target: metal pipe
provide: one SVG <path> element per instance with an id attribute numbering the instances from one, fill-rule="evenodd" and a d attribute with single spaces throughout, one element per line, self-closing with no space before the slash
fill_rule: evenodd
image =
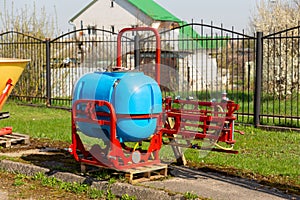
<path id="1" fill-rule="evenodd" d="M 117 38 L 117 67 L 121 67 L 122 65 L 122 60 L 121 43 L 121 39 L 124 32 L 131 31 L 151 31 L 155 34 L 156 40 L 156 60 L 155 58 L 156 66 L 156 80 L 159 85 L 160 85 L 160 71 L 161 53 L 161 43 L 160 36 L 157 30 L 157 29 L 150 27 L 137 27 L 133 28 L 125 28 L 120 31 Z"/>
<path id="2" fill-rule="evenodd" d="M 47 106 L 51 106 L 51 72 L 50 61 L 51 63 L 50 56 L 51 56 L 50 53 L 50 39 L 48 38 L 47 37 L 45 41 L 46 45 L 46 96 L 47 100 L 46 98 L 47 103 L 46 101 Z"/>
<path id="3" fill-rule="evenodd" d="M 261 32 L 257 32 L 256 47 L 256 71 L 255 82 L 254 101 L 254 125 L 255 127 L 259 126 L 260 122 L 260 117 L 261 99 L 261 92 L 262 78 L 262 74 L 263 56 L 263 33 Z"/>

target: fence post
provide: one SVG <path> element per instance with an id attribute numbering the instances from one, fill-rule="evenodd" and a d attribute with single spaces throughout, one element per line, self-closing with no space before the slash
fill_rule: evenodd
<path id="1" fill-rule="evenodd" d="M 50 39 L 48 38 L 47 37 L 45 41 L 46 43 L 46 99 L 47 97 L 46 101 L 46 105 L 48 106 L 51 106 L 51 74 L 50 61 L 51 63 L 50 56 Z"/>
<path id="2" fill-rule="evenodd" d="M 136 70 L 139 70 L 140 62 L 140 47 L 139 43 L 140 41 L 140 37 L 138 33 L 136 31 L 136 36 L 134 38 L 134 66 Z"/>
<path id="3" fill-rule="evenodd" d="M 256 67 L 255 82 L 254 101 L 254 126 L 256 127 L 260 125 L 260 117 L 261 99 L 261 94 L 262 78 L 262 74 L 263 56 L 263 40 L 262 42 L 263 33 L 261 32 L 257 32 L 256 43 Z"/>

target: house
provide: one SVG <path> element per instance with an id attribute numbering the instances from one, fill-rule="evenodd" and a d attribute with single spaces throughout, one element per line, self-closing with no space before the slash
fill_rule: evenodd
<path id="1" fill-rule="evenodd" d="M 78 29 L 85 28 L 98 28 L 107 30 L 111 30 L 113 32 L 119 32 L 123 28 L 140 26 L 144 26 L 153 27 L 159 29 L 168 29 L 178 25 L 182 21 L 176 17 L 152 0 L 94 0 L 68 21 L 71 23 Z"/>
<path id="2" fill-rule="evenodd" d="M 158 4 L 153 0 L 92 0 L 89 4 L 73 17 L 69 21 L 78 29 L 82 29 L 87 28 L 91 31 L 88 35 L 96 29 L 110 30 L 112 32 L 117 33 L 123 28 L 144 26 L 156 28 L 160 33 L 164 30 L 169 30 L 176 27 L 183 26 L 183 28 L 174 30 L 175 36 L 180 41 L 165 45 L 168 49 L 162 49 L 162 51 L 176 61 L 177 64 L 173 66 L 168 65 L 174 72 L 178 73 L 177 85 L 181 86 L 180 90 L 196 90 L 205 86 L 211 85 L 211 81 L 217 78 L 217 66 L 216 59 L 207 54 L 206 50 L 214 47 L 218 43 L 203 37 L 198 34 L 197 31 L 165 9 Z M 153 63 L 153 52 L 141 53 L 145 56 L 139 63 L 145 65 Z M 162 64 L 170 61 L 162 58 Z M 168 37 L 161 33 L 161 38 Z M 201 59 L 205 59 L 205 62 L 198 62 Z M 127 54 L 131 54 L 131 60 L 133 55 L 128 51 Z M 195 40 L 190 40 L 194 38 L 198 38 Z M 202 66 L 197 66 L 201 63 Z M 224 44 L 218 44 L 219 46 Z M 213 40 L 217 41 L 221 40 Z"/>

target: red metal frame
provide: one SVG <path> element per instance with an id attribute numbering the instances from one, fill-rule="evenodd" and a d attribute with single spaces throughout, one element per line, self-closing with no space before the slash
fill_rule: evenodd
<path id="1" fill-rule="evenodd" d="M 184 138 L 194 139 L 192 140 L 202 139 L 206 138 L 211 139 L 217 142 L 224 142 L 228 144 L 234 144 L 235 140 L 233 139 L 234 135 L 234 121 L 236 118 L 233 113 L 239 109 L 239 105 L 231 101 L 223 102 L 205 102 L 190 100 L 180 100 L 178 99 L 174 100 L 168 96 L 164 101 L 165 115 L 166 119 L 171 118 L 175 124 L 171 127 L 167 120 L 163 129 L 162 130 L 164 136 L 171 137 L 176 134 L 180 135 Z M 231 153 L 237 153 L 237 151 L 230 151 L 222 149 L 226 152 Z M 215 148 L 211 150 L 221 151 L 221 149 L 215 149 Z"/>
<path id="2" fill-rule="evenodd" d="M 113 106 L 109 102 L 101 100 L 78 100 L 73 103 L 72 110 L 72 143 L 70 147 L 71 152 L 77 161 L 89 164 L 103 167 L 114 168 L 119 170 L 160 163 L 159 154 L 159 150 L 161 149 L 162 141 L 162 134 L 161 130 L 162 124 L 161 115 L 151 115 L 147 114 L 137 115 L 116 115 Z M 158 118 L 157 130 L 149 140 L 150 144 L 147 150 L 137 149 L 140 153 L 140 163 L 132 163 L 132 155 L 136 150 L 127 146 L 119 141 L 117 138 L 116 128 L 117 118 L 147 119 L 154 118 Z M 86 150 L 77 132 L 76 122 L 96 123 L 100 125 L 110 125 L 110 142 L 111 144 L 105 159 L 103 156 L 99 158 L 94 157 L 90 152 Z M 122 62 L 121 41 L 123 33 L 130 31 L 151 31 L 155 34 L 156 40 L 156 81 L 160 86 L 160 70 L 161 48 L 160 43 L 161 43 L 159 34 L 157 30 L 151 27 L 138 27 L 134 28 L 125 28 L 120 31 L 117 38 L 117 67 L 121 68 Z M 98 106 L 105 106 L 109 109 L 109 113 L 99 112 L 94 112 L 96 104 Z M 86 109 L 84 111 L 77 109 L 79 104 L 86 104 Z M 104 117 L 108 118 L 110 120 L 98 120 Z M 85 118 L 79 117 L 79 113 Z M 102 151 L 100 148 L 98 151 Z"/>
<path id="3" fill-rule="evenodd" d="M 78 100 L 73 103 L 72 110 L 72 143 L 70 147 L 71 153 L 77 161 L 88 164 L 107 168 L 111 168 L 121 170 L 153 164 L 160 164 L 159 151 L 161 147 L 162 135 L 161 130 L 154 133 L 150 140 L 150 145 L 147 150 L 129 148 L 123 143 L 120 142 L 117 137 L 116 127 L 117 121 L 117 116 L 111 103 L 101 100 Z M 99 126 L 104 125 L 110 126 L 110 145 L 105 154 L 103 149 L 97 148 L 97 156 L 87 151 L 78 134 L 76 123 L 81 122 L 98 124 Z M 137 115 L 133 118 L 160 118 L 157 120 L 161 122 L 160 115 L 151 116 L 149 115 Z M 138 152 L 140 155 L 140 162 L 134 164 L 132 156 L 134 152 Z M 109 112 L 95 112 L 96 106 L 104 106 L 108 108 Z M 160 130 L 161 123 L 158 123 L 157 129 Z M 86 108 L 83 110 L 78 108 L 84 107 Z M 124 117 L 124 115 L 120 115 L 119 117 Z M 106 116 L 106 119 L 102 118 Z"/>
<path id="4" fill-rule="evenodd" d="M 5 88 L 0 96 L 0 105 L 2 104 L 5 99 L 8 95 L 8 94 L 12 88 L 13 84 L 12 86 L 12 79 L 9 78 L 6 83 L 6 87 Z"/>
<path id="5" fill-rule="evenodd" d="M 156 80 L 159 85 L 160 85 L 160 72 L 161 54 L 161 43 L 160 36 L 157 30 L 157 29 L 150 27 L 136 27 L 134 28 L 125 28 L 120 31 L 117 38 L 117 67 L 120 67 L 120 69 L 122 65 L 122 61 L 121 42 L 122 36 L 125 32 L 132 31 L 151 31 L 155 34 L 156 40 L 156 56 L 155 60 L 156 66 Z"/>
<path id="6" fill-rule="evenodd" d="M 239 109 L 239 105 L 232 101 L 220 102 L 205 102 L 190 100 L 184 100 L 174 99 L 167 97 L 164 101 L 163 114 L 149 115 L 150 114 L 132 115 L 117 115 L 112 104 L 103 100 L 78 100 L 73 103 L 72 110 L 72 143 L 69 150 L 76 160 L 82 163 L 121 170 L 160 163 L 159 152 L 163 143 L 163 137 L 174 138 L 175 135 L 180 135 L 182 139 L 190 140 L 191 137 L 194 140 L 208 138 L 213 141 L 226 143 L 232 145 L 235 143 L 234 136 L 234 120 L 236 119 L 233 113 Z M 136 148 L 129 147 L 119 141 L 117 135 L 117 122 L 118 118 L 144 119 L 157 118 L 158 123 L 154 135 L 146 141 L 150 143 L 148 149 Z M 110 136 L 109 141 L 111 145 L 104 149 L 100 147 L 95 149 L 86 150 L 85 146 L 77 132 L 77 122 L 82 122 L 101 125 L 106 125 L 110 127 Z M 131 31 L 150 31 L 154 32 L 156 39 L 156 81 L 160 86 L 160 60 L 161 56 L 160 37 L 156 29 L 149 27 L 139 27 L 135 28 L 128 28 L 122 29 L 118 35 L 117 42 L 117 68 L 121 68 L 122 63 L 121 50 L 121 40 L 124 32 Z M 213 148 L 208 150 L 220 151 L 230 153 L 238 153 L 233 150 L 228 150 L 224 148 Z M 96 112 L 96 106 L 104 106 L 108 108 L 109 112 Z M 175 122 L 172 126 L 167 122 L 170 117 Z M 133 156 L 134 154 L 139 156 L 139 161 L 135 162 Z M 97 155 L 93 154 L 94 150 L 98 151 Z"/>
<path id="7" fill-rule="evenodd" d="M 4 101 L 6 97 L 7 98 L 9 93 L 12 89 L 12 79 L 9 78 L 6 83 L 6 86 L 2 92 L 2 94 L 0 96 L 0 104 L 1 106 Z M 11 134 L 12 134 L 12 127 L 5 127 L 0 129 L 0 136 Z"/>

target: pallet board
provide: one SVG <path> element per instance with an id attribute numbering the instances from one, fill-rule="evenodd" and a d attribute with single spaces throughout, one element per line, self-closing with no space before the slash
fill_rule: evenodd
<path id="1" fill-rule="evenodd" d="M 29 144 L 30 142 L 29 140 L 29 136 L 27 135 L 22 134 L 18 133 L 11 133 L 13 134 L 9 134 L 0 136 L 0 146 L 2 146 L 6 148 L 10 147 L 15 144 Z"/>
<path id="2" fill-rule="evenodd" d="M 166 177 L 167 175 L 167 171 L 168 165 L 166 164 L 155 164 L 147 166 L 146 166 L 129 169 L 124 171 L 125 173 L 125 178 L 128 179 L 129 183 L 133 184 L 135 183 L 148 181 Z"/>
<path id="3" fill-rule="evenodd" d="M 133 184 L 141 182 L 149 181 L 167 177 L 168 171 L 167 172 L 168 166 L 167 164 L 150 164 L 145 166 L 133 168 L 128 169 L 120 170 L 115 169 L 115 172 L 119 174 L 121 173 L 124 174 L 129 183 Z M 80 163 L 81 171 L 83 173 L 87 172 L 96 171 L 95 168 L 92 170 L 87 170 L 87 166 L 92 166 L 97 168 L 99 169 L 103 168 L 104 169 L 108 169 L 110 168 L 102 167 L 85 163 Z"/>

